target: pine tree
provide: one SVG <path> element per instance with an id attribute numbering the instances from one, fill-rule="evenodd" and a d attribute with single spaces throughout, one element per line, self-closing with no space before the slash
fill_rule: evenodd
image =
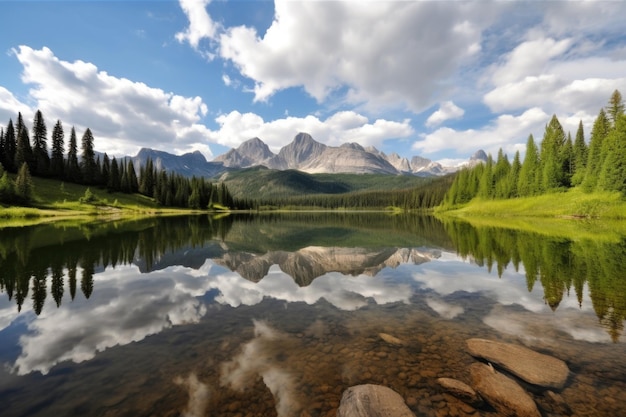
<path id="1" fill-rule="evenodd" d="M 582 183 L 583 190 L 589 192 L 595 189 L 600 172 L 603 166 L 603 144 L 610 128 L 610 123 L 603 108 L 601 109 L 595 121 L 592 129 L 588 153 L 588 157 L 584 179 Z"/>
<path id="2" fill-rule="evenodd" d="M 21 167 L 23 163 L 25 163 L 32 167 L 33 163 L 33 154 L 28 133 L 28 131 L 22 123 L 22 127 L 18 129 L 17 142 L 14 165 Z"/>
<path id="3" fill-rule="evenodd" d="M 129 159 L 126 170 L 128 176 L 129 186 L 130 193 L 138 193 L 139 191 L 139 187 L 138 180 L 132 159 Z"/>
<path id="4" fill-rule="evenodd" d="M 11 119 L 10 119 L 4 134 L 4 153 L 0 161 L 3 165 L 6 170 L 14 173 L 17 171 L 14 166 L 15 156 L 17 145 L 17 140 L 13 123 Z"/>
<path id="5" fill-rule="evenodd" d="M 103 160 L 100 173 L 100 180 L 99 182 L 105 187 L 107 187 L 109 183 L 111 165 L 110 167 L 110 160 L 106 152 L 103 157 Z"/>
<path id="6" fill-rule="evenodd" d="M 2 127 L 0 127 L 0 164 L 1 164 L 4 158 L 5 152 L 5 141 L 4 128 Z"/>
<path id="7" fill-rule="evenodd" d="M 598 181 L 597 187 L 601 190 L 626 192 L 626 117 L 622 114 L 617 116 L 615 126 L 608 135 L 605 140 L 604 146 L 610 149 L 603 164 Z"/>
<path id="8" fill-rule="evenodd" d="M 621 93 L 617 90 L 615 90 L 610 98 L 609 103 L 606 109 L 607 115 L 612 127 L 615 127 L 617 119 L 622 115 L 624 115 L 624 105 Z"/>
<path id="9" fill-rule="evenodd" d="M 51 175 L 57 178 L 63 178 L 65 169 L 64 152 L 64 133 L 62 125 L 60 120 L 58 120 L 53 129 L 52 136 L 52 154 L 50 162 L 50 171 Z"/>
<path id="10" fill-rule="evenodd" d="M 49 174 L 50 160 L 47 148 L 47 128 L 42 113 L 38 110 L 35 115 L 33 123 L 33 150 L 34 170 L 34 174 L 42 176 Z"/>
<path id="11" fill-rule="evenodd" d="M 82 160 L 81 162 L 82 178 L 83 183 L 88 184 L 94 184 L 96 181 L 97 165 L 95 160 L 94 143 L 94 139 L 90 129 L 88 127 L 82 137 Z"/>
<path id="12" fill-rule="evenodd" d="M 479 183 L 478 196 L 485 199 L 493 198 L 495 194 L 493 170 L 494 163 L 490 154 L 488 159 L 484 165 L 484 169 Z"/>
<path id="13" fill-rule="evenodd" d="M 497 198 L 507 198 L 507 195 L 509 186 L 507 183 L 508 177 L 511 167 L 507 157 L 504 153 L 500 147 L 498 154 L 496 162 L 493 173 L 493 180 L 495 189 L 494 196 Z"/>
<path id="14" fill-rule="evenodd" d="M 588 155 L 588 149 L 585 141 L 582 121 L 580 120 L 573 147 L 573 173 L 571 181 L 572 186 L 580 185 L 584 179 Z"/>
<path id="15" fill-rule="evenodd" d="M 566 141 L 565 135 L 561 125 L 556 116 L 555 114 L 545 129 L 544 136 L 541 144 L 540 161 L 542 173 L 541 180 L 541 187 L 542 191 L 551 191 L 565 185 L 565 177 L 563 167 L 564 163 L 562 157 L 562 149 Z"/>
<path id="16" fill-rule="evenodd" d="M 152 159 L 148 158 L 144 167 L 141 168 L 139 191 L 142 194 L 149 197 L 153 197 L 154 195 L 155 184 L 154 167 Z"/>
<path id="17" fill-rule="evenodd" d="M 15 190 L 17 198 L 23 203 L 27 204 L 31 202 L 33 194 L 33 188 L 34 188 L 32 180 L 28 166 L 25 161 L 21 166 L 18 173 L 17 177 L 15 181 Z"/>
<path id="18" fill-rule="evenodd" d="M 11 119 L 10 119 L 4 134 L 4 153 L 0 162 L 8 172 L 14 173 L 17 171 L 14 164 L 15 160 L 15 156 L 17 145 L 17 140 L 13 123 Z"/>
<path id="19" fill-rule="evenodd" d="M 506 183 L 507 183 L 507 188 L 505 191 L 505 198 L 514 198 L 518 197 L 518 190 L 517 190 L 521 169 L 521 165 L 520 154 L 518 150 L 515 154 L 514 159 L 511 165 Z"/>
<path id="20" fill-rule="evenodd" d="M 528 139 L 526 147 L 526 152 L 524 160 L 521 167 L 518 184 L 518 195 L 522 197 L 534 195 L 538 193 L 537 178 L 540 169 L 538 150 L 535 144 L 533 136 L 531 134 Z"/>
<path id="21" fill-rule="evenodd" d="M 70 135 L 69 147 L 68 152 L 67 163 L 66 176 L 69 181 L 74 182 L 78 182 L 82 179 L 82 175 L 78 161 L 78 155 L 77 140 L 75 131 L 74 127 L 72 127 Z"/>
<path id="22" fill-rule="evenodd" d="M 0 203 L 9 204 L 14 203 L 16 199 L 15 186 L 14 182 L 8 177 L 8 174 L 5 170 L 0 176 Z"/>
<path id="23" fill-rule="evenodd" d="M 121 180 L 120 173 L 117 161 L 115 157 L 112 158 L 109 179 L 107 186 L 108 190 L 112 192 L 121 190 Z"/>
<path id="24" fill-rule="evenodd" d="M 561 150 L 560 154 L 560 158 L 562 162 L 563 178 L 562 185 L 566 187 L 570 187 L 572 183 L 572 178 L 574 174 L 575 167 L 574 156 L 574 149 L 572 140 L 570 134 L 568 133 L 566 141 Z"/>

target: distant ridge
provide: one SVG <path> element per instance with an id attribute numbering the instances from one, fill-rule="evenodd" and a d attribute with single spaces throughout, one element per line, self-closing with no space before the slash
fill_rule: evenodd
<path id="1" fill-rule="evenodd" d="M 148 158 L 152 159 L 158 171 L 163 169 L 169 172 L 175 172 L 187 177 L 195 176 L 212 178 L 234 170 L 262 166 L 272 170 L 296 170 L 311 174 L 333 174 L 344 173 L 369 174 L 412 175 L 428 177 L 445 175 L 457 171 L 460 166 L 443 166 L 439 163 L 420 156 L 413 156 L 410 160 L 395 153 L 387 155 L 374 147 L 365 148 L 357 143 L 345 143 L 338 147 L 328 146 L 314 140 L 310 134 L 302 132 L 296 135 L 291 143 L 285 146 L 276 155 L 258 136 L 249 140 L 208 162 L 199 151 L 178 156 L 162 151 L 146 148 L 142 148 L 136 156 L 132 157 L 136 169 L 145 164 Z M 487 160 L 487 155 L 480 149 L 464 164 L 470 166 Z"/>

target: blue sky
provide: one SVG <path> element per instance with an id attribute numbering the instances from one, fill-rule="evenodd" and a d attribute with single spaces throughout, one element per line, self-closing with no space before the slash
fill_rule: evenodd
<path id="1" fill-rule="evenodd" d="M 80 136 L 88 126 L 94 132 L 96 149 L 116 156 L 133 155 L 143 146 L 179 154 L 199 149 L 209 160 L 257 135 L 276 152 L 302 130 L 319 141 L 334 146 L 351 141 L 408 157 L 418 155 L 450 164 L 466 159 L 479 148 L 495 155 L 500 147 L 510 155 L 523 148 L 530 133 L 540 141 L 544 127 L 553 113 L 573 135 L 581 119 L 588 138 L 595 116 L 616 88 L 626 95 L 626 32 L 624 28 L 625 2 L 451 1 L 237 1 L 182 0 L 170 1 L 0 1 L 0 127 L 21 112 L 29 125 L 37 108 L 42 111 L 50 132 L 56 120 L 62 120 L 67 136 L 72 125 Z"/>

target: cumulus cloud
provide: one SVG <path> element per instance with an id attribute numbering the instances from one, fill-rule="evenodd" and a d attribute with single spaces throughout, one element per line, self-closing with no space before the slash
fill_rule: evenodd
<path id="1" fill-rule="evenodd" d="M 180 42 L 188 42 L 194 49 L 199 50 L 200 41 L 203 39 L 212 39 L 215 35 L 220 25 L 213 21 L 207 12 L 206 7 L 212 0 L 180 0 L 180 5 L 187 16 L 189 20 L 189 27 L 184 31 L 180 32 L 175 35 L 176 39 Z M 212 58 L 213 54 L 205 52 L 206 58 Z"/>
<path id="2" fill-rule="evenodd" d="M 241 113 L 237 110 L 217 117 L 216 122 L 220 125 L 219 129 L 211 134 L 214 141 L 225 146 L 236 147 L 245 141 L 253 137 L 260 137 L 273 151 L 277 151 L 291 141 L 298 132 L 307 132 L 317 141 L 333 146 L 337 146 L 347 142 L 356 142 L 364 146 L 376 146 L 389 139 L 407 137 L 415 133 L 408 118 L 400 122 L 381 119 L 370 122 L 368 118 L 358 113 L 351 111 L 342 111 L 335 113 L 323 120 L 315 116 L 297 117 L 290 116 L 266 122 L 260 115 L 253 113 Z"/>
<path id="3" fill-rule="evenodd" d="M 505 114 L 498 117 L 490 124 L 478 129 L 458 130 L 446 127 L 442 127 L 429 134 L 422 134 L 420 139 L 413 144 L 412 149 L 423 153 L 437 152 L 451 148 L 462 153 L 471 153 L 478 149 L 482 149 L 495 156 L 499 148 L 503 148 L 505 152 L 513 154 L 517 150 L 524 150 L 529 134 L 534 134 L 536 139 L 541 138 L 545 126 L 551 117 L 540 108 L 534 107 L 517 116 Z"/>
<path id="4" fill-rule="evenodd" d="M 254 81 L 254 101 L 265 101 L 279 90 L 302 86 L 308 94 L 321 102 L 344 86 L 348 87 L 342 94 L 342 98 L 350 102 L 367 102 L 371 107 L 401 106 L 418 112 L 430 106 L 436 91 L 447 86 L 450 77 L 481 50 L 480 41 L 481 32 L 500 6 L 496 4 L 488 10 L 470 3 L 422 2 L 369 2 L 365 8 L 360 2 L 297 2 L 276 0 L 274 20 L 268 30 L 260 35 L 254 27 L 242 26 L 224 28 L 217 33 L 207 30 L 192 30 L 199 26 L 185 4 L 180 2 L 191 23 L 187 31 L 216 40 L 219 55 L 230 62 L 246 77 Z M 187 39 L 192 46 L 198 45 L 184 35 L 178 39 Z M 205 18 L 206 9 L 198 14 Z"/>
<path id="5" fill-rule="evenodd" d="M 30 107 L 26 104 L 21 102 L 19 99 L 14 96 L 12 92 L 1 86 L 0 87 L 0 120 L 2 124 L 0 127 L 7 127 L 3 123 L 7 123 L 10 118 L 15 123 L 17 117 L 17 113 L 20 112 L 25 120 L 32 120 L 34 113 Z"/>
<path id="6" fill-rule="evenodd" d="M 200 97 L 185 97 L 147 86 L 146 84 L 112 76 L 98 69 L 94 64 L 81 61 L 69 62 L 59 59 L 48 47 L 36 50 L 25 45 L 12 51 L 24 68 L 22 81 L 32 86 L 29 93 L 49 124 L 61 119 L 65 126 L 76 126 L 78 135 L 88 127 L 94 133 L 96 149 L 118 155 L 134 154 L 143 146 L 172 150 L 177 153 L 199 150 L 208 156 L 212 155 L 207 142 L 210 136 L 210 130 L 199 122 L 207 113 L 207 107 Z"/>
<path id="7" fill-rule="evenodd" d="M 298 86 L 320 103 L 335 100 L 344 105 L 356 105 L 373 112 L 385 108 L 402 108 L 419 113 L 439 102 L 441 107 L 427 118 L 426 127 L 436 127 L 448 120 L 463 117 L 463 112 L 451 99 L 470 104 L 482 101 L 491 113 L 472 117 L 488 120 L 487 124 L 458 132 L 442 129 L 421 139 L 412 149 L 427 153 L 452 150 L 459 151 L 458 143 L 469 144 L 462 152 L 472 152 L 482 145 L 497 153 L 497 144 L 510 153 L 522 148 L 529 133 L 541 138 L 540 124 L 532 122 L 534 129 L 510 133 L 507 120 L 527 121 L 539 113 L 550 115 L 540 123 L 544 125 L 552 114 L 556 114 L 568 130 L 574 130 L 581 119 L 588 133 L 599 108 L 605 105 L 613 89 L 626 90 L 626 57 L 623 46 L 623 14 L 626 8 L 622 2 L 549 2 L 528 5 L 515 2 L 480 3 L 420 2 L 369 2 L 365 8 L 360 2 L 296 2 L 276 0 L 273 23 L 262 33 L 253 26 L 220 27 L 195 23 L 199 16 L 211 22 L 205 3 L 197 3 L 197 15 L 181 0 L 182 9 L 189 17 L 189 31 L 196 37 L 179 35 L 179 40 L 196 48 L 200 39 L 212 41 L 213 52 L 253 82 L 254 101 L 266 101 L 279 91 Z M 234 146 L 242 141 L 230 135 L 220 138 L 220 143 Z M 286 118 L 273 126 L 289 124 Z"/>
<path id="8" fill-rule="evenodd" d="M 426 127 L 431 127 L 436 126 L 441 124 L 447 120 L 460 118 L 464 115 L 465 111 L 461 108 L 456 105 L 451 101 L 447 101 L 443 103 L 442 102 L 439 109 L 429 116 L 426 122 Z"/>

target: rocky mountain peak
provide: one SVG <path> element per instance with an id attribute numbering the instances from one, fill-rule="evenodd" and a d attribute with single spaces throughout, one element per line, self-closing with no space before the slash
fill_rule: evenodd
<path id="1" fill-rule="evenodd" d="M 470 161 L 481 161 L 486 162 L 488 159 L 488 157 L 484 150 L 481 149 L 477 151 L 470 157 Z"/>
<path id="2" fill-rule="evenodd" d="M 278 158 L 290 169 L 297 169 L 303 162 L 317 157 L 323 153 L 327 146 L 315 141 L 308 133 L 298 133 L 290 144 L 284 147 L 279 151 Z"/>

